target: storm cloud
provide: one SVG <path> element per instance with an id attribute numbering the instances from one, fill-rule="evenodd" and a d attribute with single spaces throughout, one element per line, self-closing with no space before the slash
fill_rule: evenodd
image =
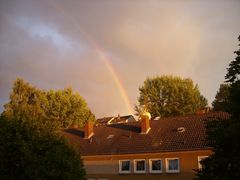
<path id="1" fill-rule="evenodd" d="M 145 1 L 129 1 L 125 0 L 121 1 L 108 0 L 98 1 L 56 1 L 19 0 L 13 1 L 7 1 L 1 0 L 0 5 L 0 101 L 1 108 L 8 100 L 9 94 L 14 80 L 19 77 L 42 89 L 62 89 L 70 86 L 84 97 L 97 117 L 121 114 L 124 115 L 128 113 L 126 106 L 115 83 L 111 73 L 106 67 L 93 44 L 97 44 L 114 68 L 128 95 L 132 107 L 136 104 L 139 93 L 138 89 L 147 77 L 168 74 L 192 78 L 194 82 L 198 84 L 201 92 L 211 103 L 220 85 L 224 80 L 226 69 L 230 61 L 234 59 L 233 51 L 238 49 L 237 43 L 240 27 L 239 21 L 240 13 L 240 1 L 160 1 L 155 0 Z"/>

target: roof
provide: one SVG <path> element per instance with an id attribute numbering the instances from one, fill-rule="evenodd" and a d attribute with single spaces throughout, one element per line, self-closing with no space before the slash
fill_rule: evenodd
<path id="1" fill-rule="evenodd" d="M 63 135 L 67 137 L 75 146 L 80 153 L 84 156 L 95 155 L 120 154 L 124 154 L 149 153 L 178 151 L 195 150 L 208 149 L 210 148 L 207 143 L 206 137 L 205 120 L 212 118 L 229 119 L 229 114 L 222 112 L 211 112 L 211 113 L 164 118 L 157 120 L 150 120 L 151 129 L 148 134 L 140 134 L 141 128 L 139 122 L 135 122 L 118 124 L 113 124 L 102 126 L 94 126 L 94 136 L 89 139 L 83 139 L 84 133 L 83 129 L 66 129 L 62 131 Z"/>
<path id="2" fill-rule="evenodd" d="M 96 124 L 97 125 L 104 125 L 116 123 L 125 123 L 127 122 L 136 121 L 134 117 L 134 116 L 131 115 L 121 116 L 118 115 L 117 117 L 114 116 L 110 117 L 106 117 L 97 119 Z"/>
<path id="3" fill-rule="evenodd" d="M 105 125 L 112 119 L 114 118 L 113 115 L 112 117 L 108 117 L 100 118 L 96 120 L 96 124 Z"/>

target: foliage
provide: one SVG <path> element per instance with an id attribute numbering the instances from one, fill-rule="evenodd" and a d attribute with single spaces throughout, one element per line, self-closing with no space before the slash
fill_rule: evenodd
<path id="1" fill-rule="evenodd" d="M 84 179 L 85 175 L 85 169 L 84 171 L 82 160 L 80 159 L 80 155 L 76 153 L 72 147 L 61 137 L 56 133 L 44 130 L 35 126 L 34 122 L 35 120 L 30 121 L 26 121 L 23 119 L 7 119 L 1 116 L 0 121 L 0 168 L 0 175 L 1 179 L 22 179 L 26 180 L 31 179 Z"/>
<path id="2" fill-rule="evenodd" d="M 230 111 L 229 111 L 234 117 L 238 117 L 240 113 L 240 80 L 237 81 L 231 84 L 230 90 L 230 94 L 229 98 L 230 102 Z M 238 123 L 240 120 L 240 118 L 239 120 Z"/>
<path id="3" fill-rule="evenodd" d="M 239 61 L 240 50 L 234 52 L 237 54 L 236 60 L 233 60 L 229 65 L 228 72 L 225 77 L 227 82 L 229 82 L 229 95 L 227 101 L 228 106 L 227 110 L 231 115 L 230 120 L 221 121 L 217 120 L 213 121 L 209 121 L 207 125 L 207 134 L 213 148 L 213 154 L 208 158 L 201 162 L 203 165 L 203 169 L 197 171 L 198 179 L 209 179 L 213 180 L 228 179 L 240 179 L 240 125 L 240 81 L 238 78 L 240 74 L 239 67 L 240 64 Z M 218 110 L 226 110 L 226 108 L 222 107 L 223 109 Z M 240 42 L 240 35 L 239 40 Z"/>
<path id="4" fill-rule="evenodd" d="M 231 61 L 230 65 L 229 63 L 229 68 L 227 69 L 228 71 L 225 77 L 226 81 L 227 82 L 228 82 L 232 83 L 237 81 L 238 79 L 239 81 L 240 71 L 240 49 L 236 51 L 233 52 L 238 56 L 234 59 L 236 60 Z M 238 38 L 239 42 L 240 40 L 240 35 Z M 240 44 L 239 45 L 240 47 Z"/>
<path id="5" fill-rule="evenodd" d="M 48 117 L 53 120 L 60 123 L 60 127 L 67 127 L 73 124 L 78 124 L 76 125 L 82 126 L 86 120 L 90 120 L 94 121 L 95 119 L 94 115 L 91 112 L 88 108 L 87 105 L 86 101 L 78 94 L 73 94 L 72 90 L 71 88 L 67 88 L 67 89 L 55 91 L 51 90 L 52 91 L 47 92 L 47 97 L 49 104 L 49 108 L 47 112 Z"/>
<path id="6" fill-rule="evenodd" d="M 196 110 L 206 107 L 207 101 L 200 93 L 197 85 L 194 85 L 192 79 L 183 79 L 179 77 L 167 76 L 160 76 L 162 77 L 148 78 L 144 81 L 143 86 L 139 88 L 140 94 L 138 101 L 139 105 L 135 107 L 138 114 L 142 112 L 140 111 L 147 110 L 154 117 L 159 116 L 164 117 L 168 116 L 177 115 L 192 114 L 196 112 Z"/>
<path id="7" fill-rule="evenodd" d="M 240 127 L 240 123 L 235 123 L 236 119 L 232 119 L 226 120 L 215 119 L 213 120 L 208 120 L 207 126 L 208 132 L 208 137 L 211 143 L 210 144 L 213 148 L 213 154 L 207 158 L 202 161 L 203 169 L 198 171 L 197 176 L 198 174 L 198 179 L 203 179 L 224 180 L 239 179 L 240 175 L 240 158 L 239 154 L 240 146 L 239 139 L 240 141 L 240 132 L 239 134 Z"/>
<path id="8" fill-rule="evenodd" d="M 26 123 L 26 125 L 30 124 L 26 122 L 32 121 L 31 122 L 31 124 L 33 124 L 40 129 L 46 129 L 46 127 L 51 128 L 48 130 L 53 130 L 56 128 L 56 124 L 52 123 L 48 121 L 46 113 L 45 113 L 48 108 L 48 102 L 44 93 L 36 88 L 31 86 L 27 83 L 20 79 L 17 79 L 14 83 L 13 90 L 12 88 L 12 92 L 10 95 L 10 102 L 4 105 L 5 111 L 4 109 L 3 116 L 9 119 L 21 120 L 21 123 Z"/>
<path id="9" fill-rule="evenodd" d="M 213 110 L 216 111 L 228 111 L 229 109 L 229 97 L 230 85 L 228 84 L 221 84 L 219 90 L 216 95 L 215 98 L 216 99 L 212 102 Z"/>
<path id="10" fill-rule="evenodd" d="M 0 123 L 0 175 L 1 179 L 85 179 L 85 172 L 82 161 L 79 154 L 74 150 L 58 132 L 58 128 L 66 127 L 74 123 L 82 124 L 86 120 L 92 118 L 94 119 L 94 116 L 87 107 L 85 100 L 78 94 L 74 94 L 70 88 L 57 91 L 52 90 L 48 92 L 38 89 L 25 82 L 21 79 L 17 79 L 14 83 L 9 103 L 5 105 L 5 109 L 1 116 Z"/>
<path id="11" fill-rule="evenodd" d="M 51 90 L 47 92 L 36 88 L 25 82 L 21 79 L 17 79 L 14 84 L 10 98 L 10 102 L 4 105 L 5 109 L 3 115 L 8 118 L 12 118 L 21 119 L 27 121 L 32 120 L 32 117 L 34 117 L 34 123 L 39 122 L 38 125 L 42 126 L 43 128 L 48 127 L 52 130 L 58 128 L 65 128 L 73 124 L 76 124 L 82 126 L 86 120 L 90 120 L 95 121 L 95 116 L 91 112 L 87 106 L 86 102 L 78 93 L 74 93 L 70 87 L 66 89 L 57 91 Z"/>

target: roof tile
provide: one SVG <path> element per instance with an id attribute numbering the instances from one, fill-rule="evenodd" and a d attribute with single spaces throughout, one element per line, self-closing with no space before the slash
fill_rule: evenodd
<path id="1" fill-rule="evenodd" d="M 206 138 L 205 120 L 209 118 L 218 118 L 225 119 L 229 118 L 229 114 L 222 112 L 210 112 L 212 113 L 194 115 L 171 117 L 167 118 L 163 118 L 159 120 L 151 120 L 150 123 L 151 129 L 148 134 L 140 134 L 141 130 L 140 124 L 139 122 L 135 122 L 119 124 L 113 124 L 101 126 L 94 126 L 94 136 L 89 139 L 84 139 L 84 133 L 83 129 L 68 129 L 62 130 L 62 134 L 68 138 L 70 142 L 74 144 L 77 149 L 79 150 L 82 155 L 92 155 L 115 154 L 136 153 L 157 152 L 180 151 L 189 150 L 206 149 L 210 148 L 207 143 Z M 180 127 L 186 128 L 184 132 L 179 132 L 177 129 Z M 111 138 L 108 136 L 111 135 Z"/>

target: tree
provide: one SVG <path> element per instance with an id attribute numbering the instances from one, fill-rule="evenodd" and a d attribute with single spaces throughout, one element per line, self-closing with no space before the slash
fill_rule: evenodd
<path id="1" fill-rule="evenodd" d="M 14 83 L 11 94 L 10 95 L 10 101 L 6 104 L 4 106 L 4 110 L 2 114 L 6 119 L 9 119 L 20 120 L 21 123 L 26 123 L 26 125 L 30 124 L 25 122 L 33 121 L 30 123 L 35 124 L 36 127 L 44 129 L 49 129 L 49 131 L 54 131 L 57 127 L 57 123 L 55 122 L 51 122 L 51 121 L 47 116 L 46 112 L 49 108 L 48 101 L 46 97 L 46 93 L 32 86 L 28 83 L 25 82 L 21 79 L 17 79 Z"/>
<path id="2" fill-rule="evenodd" d="M 60 136 L 56 133 L 40 128 L 36 127 L 34 122 L 34 118 L 30 121 L 26 121 L 20 118 L 16 119 L 8 119 L 2 116 L 0 118 L 0 165 L 0 175 L 1 179 L 5 180 L 14 179 L 22 179 L 26 180 L 35 179 L 69 179 L 78 180 L 85 179 L 85 172 L 82 161 L 79 154 L 75 152 L 73 148 L 67 142 L 64 138 Z"/>
<path id="3" fill-rule="evenodd" d="M 0 175 L 1 179 L 81 179 L 85 179 L 85 172 L 82 161 L 79 154 L 73 148 L 60 134 L 59 129 L 81 120 L 81 122 L 94 117 L 90 112 L 84 99 L 78 94 L 73 94 L 71 89 L 67 89 L 58 91 L 51 91 L 47 92 L 36 88 L 25 82 L 21 79 L 17 79 L 14 84 L 10 97 L 10 101 L 5 105 L 5 109 L 0 118 Z"/>
<path id="4" fill-rule="evenodd" d="M 197 85 L 194 85 L 192 79 L 183 79 L 179 77 L 167 76 L 160 76 L 162 77 L 148 78 L 145 80 L 143 86 L 139 88 L 140 93 L 140 97 L 138 99 L 138 104 L 135 108 L 138 114 L 142 112 L 140 111 L 147 110 L 154 117 L 159 116 L 163 117 L 176 115 L 193 114 L 198 110 L 203 108 L 207 106 L 207 101 L 200 93 Z"/>
<path id="5" fill-rule="evenodd" d="M 74 94 L 71 88 L 67 88 L 67 89 L 55 91 L 51 90 L 52 91 L 47 92 L 47 97 L 49 104 L 49 109 L 47 113 L 50 118 L 60 123 L 60 127 L 67 127 L 73 124 L 77 124 L 77 125 L 81 126 L 88 120 L 94 121 L 95 117 L 91 112 L 87 106 L 87 104 L 85 100 L 77 93 Z"/>
<path id="6" fill-rule="evenodd" d="M 9 118 L 15 117 L 15 119 L 22 118 L 20 119 L 30 120 L 34 117 L 35 122 L 41 122 L 40 124 L 44 127 L 45 123 L 49 128 L 51 124 L 51 130 L 58 128 L 65 128 L 73 124 L 78 124 L 76 125 L 82 126 L 86 120 L 90 120 L 94 121 L 95 117 L 88 107 L 86 102 L 78 93 L 74 93 L 70 87 L 66 89 L 57 91 L 51 90 L 47 92 L 36 88 L 25 82 L 21 79 L 17 79 L 14 83 L 13 89 L 10 98 L 10 102 L 4 105 L 5 109 L 3 115 Z"/>
<path id="7" fill-rule="evenodd" d="M 227 101 L 228 106 L 227 110 L 231 115 L 230 119 L 224 121 L 220 121 L 219 119 L 212 121 L 210 120 L 207 124 L 207 132 L 210 144 L 213 148 L 213 154 L 205 160 L 201 162 L 203 166 L 202 170 L 198 170 L 197 173 L 198 179 L 216 179 L 218 180 L 223 179 L 225 180 L 240 179 L 240 154 L 239 156 L 240 148 L 240 87 L 240 81 L 238 78 L 240 74 L 239 67 L 240 69 L 240 50 L 234 52 L 238 56 L 229 65 L 228 71 L 226 77 L 225 75 L 226 80 L 229 84 L 229 95 Z M 226 110 L 222 106 L 220 110 Z M 238 37 L 239 41 L 240 41 L 240 36 Z"/>
<path id="8" fill-rule="evenodd" d="M 231 61 L 230 65 L 229 63 L 229 68 L 227 68 L 228 71 L 225 77 L 227 83 L 228 82 L 232 83 L 238 81 L 240 73 L 240 49 L 236 51 L 233 52 L 238 56 L 234 59 L 236 60 Z M 238 38 L 239 42 L 240 40 L 240 35 Z M 240 47 L 240 44 L 239 45 Z"/>
<path id="9" fill-rule="evenodd" d="M 228 111 L 229 105 L 229 97 L 230 85 L 228 84 L 221 84 L 219 90 L 216 95 L 214 101 L 212 102 L 213 110 L 216 111 Z"/>

